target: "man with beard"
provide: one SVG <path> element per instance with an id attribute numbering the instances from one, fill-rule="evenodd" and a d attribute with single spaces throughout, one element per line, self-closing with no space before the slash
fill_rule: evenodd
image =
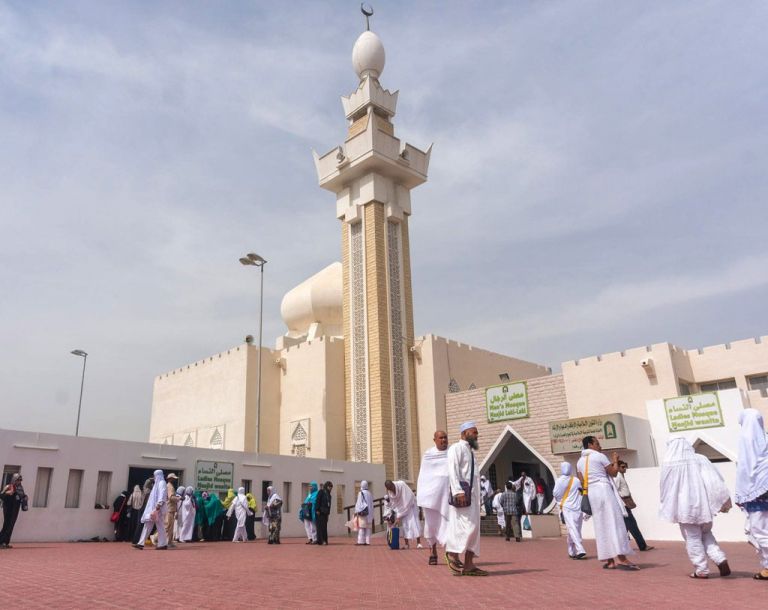
<path id="1" fill-rule="evenodd" d="M 479 479 L 476 475 L 476 465 L 473 451 L 478 448 L 478 431 L 475 422 L 466 422 L 460 426 L 461 439 L 449 447 L 447 456 L 451 501 L 449 508 L 449 524 L 446 542 L 446 560 L 450 569 L 457 575 L 474 576 L 487 576 L 489 573 L 474 566 L 474 557 L 479 556 L 480 536 L 480 490 Z M 459 567 L 461 553 L 464 553 L 463 567 Z"/>
<path id="2" fill-rule="evenodd" d="M 431 549 L 429 560 L 429 565 L 437 565 L 437 544 L 445 545 L 445 540 L 448 524 L 448 501 L 450 497 L 450 489 L 448 480 L 447 461 L 448 437 L 445 431 L 439 430 L 434 433 L 433 440 L 436 445 L 426 451 L 422 459 L 417 485 L 417 505 L 422 508 L 424 519 L 424 536 Z"/>

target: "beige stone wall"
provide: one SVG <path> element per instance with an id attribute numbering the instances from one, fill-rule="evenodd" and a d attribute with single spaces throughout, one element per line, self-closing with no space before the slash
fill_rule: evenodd
<path id="1" fill-rule="evenodd" d="M 286 349 L 281 354 L 284 364 L 284 370 L 281 374 L 281 393 L 282 407 L 279 414 L 280 444 L 278 453 L 289 456 L 292 452 L 291 436 L 296 422 L 306 419 L 310 420 L 308 449 L 305 456 L 345 460 L 345 437 L 340 432 L 344 430 L 345 421 L 343 363 L 344 359 L 344 340 L 324 337 L 313 341 L 304 342 Z"/>
<path id="2" fill-rule="evenodd" d="M 676 396 L 679 391 L 669 343 L 662 343 L 643 348 L 637 348 L 563 363 L 562 368 L 568 399 L 568 405 L 571 418 L 618 412 L 647 419 L 646 401 L 660 398 Z M 654 377 L 650 377 L 640 362 L 649 358 L 653 361 Z"/>
<path id="3" fill-rule="evenodd" d="M 149 440 L 153 442 L 180 445 L 191 435 L 196 447 L 209 447 L 210 437 L 215 429 L 223 430 L 224 448 L 228 450 L 252 451 L 255 447 L 255 412 L 257 347 L 244 344 L 223 352 L 155 377 Z M 279 411 L 279 381 L 276 367 L 269 365 L 275 356 L 266 347 L 262 353 L 262 428 L 266 437 L 277 438 L 277 419 L 270 415 Z M 277 441 L 273 445 L 262 446 L 262 451 L 277 452 Z"/>
<path id="4" fill-rule="evenodd" d="M 747 376 L 768 373 L 768 336 L 693 350 L 686 350 L 667 343 L 662 343 L 563 363 L 562 369 L 567 391 L 570 417 L 577 417 L 618 412 L 647 419 L 646 401 L 673 397 L 679 394 L 679 380 L 690 384 L 692 393 L 698 392 L 702 383 L 734 378 L 738 388 L 746 392 L 752 405 L 768 417 L 768 398 L 761 396 L 759 391 L 749 391 Z M 640 365 L 646 359 L 652 360 L 652 371 Z"/>
<path id="5" fill-rule="evenodd" d="M 500 383 L 499 373 L 509 373 L 511 381 L 548 376 L 551 371 L 545 366 L 492 352 L 429 334 L 416 339 L 415 344 L 417 348 L 414 363 L 420 439 L 421 447 L 426 448 L 431 445 L 433 434 L 436 429 L 446 429 L 446 396 L 449 390 L 449 383 L 452 378 L 456 380 L 461 390 L 467 390 L 472 383 L 479 388 Z"/>
<path id="6" fill-rule="evenodd" d="M 563 460 L 551 453 L 551 446 L 549 438 L 549 421 L 568 418 L 568 412 L 563 375 L 552 375 L 528 380 L 529 418 L 488 423 L 485 404 L 485 388 L 449 394 L 446 397 L 446 410 L 449 441 L 453 444 L 459 437 L 459 426 L 466 421 L 474 421 L 478 426 L 480 447 L 477 456 L 480 465 L 494 444 L 508 425 L 554 468 Z M 506 477 L 510 473 L 498 472 L 498 477 Z"/>

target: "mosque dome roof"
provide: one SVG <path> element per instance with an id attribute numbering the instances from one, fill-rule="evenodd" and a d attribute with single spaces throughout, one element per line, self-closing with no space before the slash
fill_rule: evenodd
<path id="1" fill-rule="evenodd" d="M 284 295 L 281 305 L 281 315 L 292 337 L 307 334 L 312 324 L 317 323 L 328 329 L 341 328 L 343 319 L 342 314 L 343 301 L 342 294 L 342 266 L 340 262 L 335 262 L 304 281 Z"/>
<path id="2" fill-rule="evenodd" d="M 369 76 L 378 79 L 383 71 L 385 63 L 385 51 L 381 39 L 374 33 L 370 31 L 365 31 L 359 36 L 354 45 L 352 53 L 352 61 L 355 71 L 360 79 Z"/>

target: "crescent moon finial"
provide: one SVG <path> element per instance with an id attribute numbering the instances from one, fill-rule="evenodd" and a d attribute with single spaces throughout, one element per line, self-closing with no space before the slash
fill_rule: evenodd
<path id="1" fill-rule="evenodd" d="M 366 30 L 370 31 L 369 18 L 373 16 L 374 12 L 373 8 L 369 6 L 366 10 L 365 3 L 361 3 L 361 8 L 360 6 L 361 13 L 365 16 L 366 20 Z"/>

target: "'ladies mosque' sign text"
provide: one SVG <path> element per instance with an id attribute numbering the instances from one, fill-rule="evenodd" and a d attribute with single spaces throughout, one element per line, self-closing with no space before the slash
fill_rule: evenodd
<path id="1" fill-rule="evenodd" d="M 706 393 L 702 394 L 665 399 L 664 406 L 670 432 L 676 432 L 724 426 L 723 416 L 718 397 L 716 393 Z"/>
<path id="2" fill-rule="evenodd" d="M 204 461 L 198 460 L 196 464 L 196 473 L 197 489 L 218 493 L 225 492 L 229 489 L 234 487 L 233 482 L 234 464 L 227 462 L 220 462 Z"/>
<path id="3" fill-rule="evenodd" d="M 522 381 L 489 387 L 486 390 L 486 406 L 488 422 L 526 418 L 529 416 L 528 407 L 527 386 L 526 382 Z"/>

